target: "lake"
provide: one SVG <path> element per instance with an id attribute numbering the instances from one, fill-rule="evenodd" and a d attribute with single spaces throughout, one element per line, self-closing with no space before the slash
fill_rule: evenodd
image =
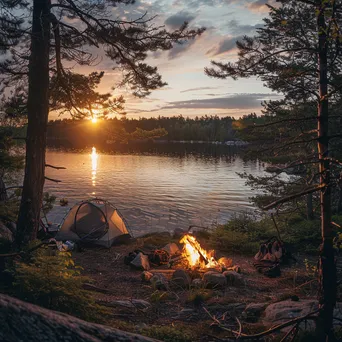
<path id="1" fill-rule="evenodd" d="M 178 227 L 184 229 L 192 225 L 209 226 L 219 223 L 224 223 L 235 214 L 254 209 L 248 199 L 256 193 L 245 185 L 245 181 L 238 176 L 236 172 L 244 172 L 263 175 L 263 166 L 257 161 L 244 161 L 235 150 L 228 149 L 224 152 L 212 155 L 198 153 L 130 154 L 107 154 L 89 150 L 83 153 L 65 152 L 49 150 L 47 154 L 47 163 L 58 166 L 66 167 L 66 171 L 46 168 L 48 177 L 61 180 L 61 183 L 45 182 L 45 190 L 57 196 L 57 201 L 49 216 L 49 220 L 54 223 L 59 223 L 72 205 L 82 200 L 94 197 L 105 199 L 114 204 L 125 217 L 132 231 L 135 236 L 154 231 L 173 230 Z M 67 208 L 59 205 L 59 198 L 66 198 L 69 202 Z"/>

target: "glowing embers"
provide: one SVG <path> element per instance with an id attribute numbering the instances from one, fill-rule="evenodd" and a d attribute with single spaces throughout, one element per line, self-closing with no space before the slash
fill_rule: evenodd
<path id="1" fill-rule="evenodd" d="M 182 252 L 183 255 L 186 259 L 190 267 L 209 268 L 221 268 L 221 266 L 218 262 L 214 257 L 214 251 L 207 251 L 201 247 L 201 246 L 194 236 L 189 234 L 185 234 L 180 241 L 184 246 Z"/>

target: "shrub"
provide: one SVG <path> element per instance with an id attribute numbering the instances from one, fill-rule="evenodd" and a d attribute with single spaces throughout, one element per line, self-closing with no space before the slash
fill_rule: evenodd
<path id="1" fill-rule="evenodd" d="M 259 248 L 260 244 L 277 235 L 277 231 L 271 218 L 265 217 L 258 219 L 244 214 L 233 218 L 227 224 L 219 226 L 215 229 L 210 238 L 214 248 L 229 252 L 234 252 L 251 255 L 256 253 Z M 283 240 L 299 251 L 307 253 L 314 254 L 318 252 L 318 248 L 321 240 L 320 229 L 320 224 L 319 220 L 307 220 L 296 213 L 291 215 L 283 216 L 277 219 L 277 225 Z M 335 220 L 339 222 L 339 216 Z"/>
<path id="2" fill-rule="evenodd" d="M 14 263 L 12 271 L 14 277 L 13 290 L 13 295 L 23 300 L 51 309 L 59 311 L 79 317 L 86 320 L 102 322 L 101 313 L 104 312 L 96 303 L 90 292 L 83 289 L 81 285 L 89 279 L 80 274 L 81 268 L 75 265 L 70 253 L 54 251 L 53 255 L 50 250 L 41 248 L 27 263 L 23 261 Z"/>

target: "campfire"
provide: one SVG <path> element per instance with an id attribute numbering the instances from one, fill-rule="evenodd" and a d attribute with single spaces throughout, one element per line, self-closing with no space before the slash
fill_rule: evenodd
<path id="1" fill-rule="evenodd" d="M 181 238 L 180 243 L 184 245 L 182 252 L 182 256 L 188 263 L 191 268 L 197 268 L 206 269 L 213 268 L 218 269 L 226 266 L 221 264 L 215 259 L 214 255 L 215 251 L 207 251 L 203 248 L 202 248 L 200 244 L 194 236 L 189 234 L 186 234 Z"/>

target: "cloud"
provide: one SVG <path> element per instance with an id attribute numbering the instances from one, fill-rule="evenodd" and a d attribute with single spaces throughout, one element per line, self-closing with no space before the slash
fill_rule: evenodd
<path id="1" fill-rule="evenodd" d="M 217 45 L 210 49 L 206 52 L 207 55 L 214 56 L 224 53 L 229 52 L 235 49 L 236 47 L 236 41 L 238 40 L 242 40 L 243 36 L 242 34 L 241 36 L 237 36 L 229 37 L 220 41 Z"/>
<path id="2" fill-rule="evenodd" d="M 204 6 L 212 7 L 216 7 L 225 5 L 229 5 L 233 3 L 237 2 L 237 0 L 194 0 L 190 1 L 186 0 L 186 4 L 189 8 L 198 8 Z M 185 1 L 183 0 L 174 0 L 173 5 L 175 7 L 185 6 Z"/>
<path id="3" fill-rule="evenodd" d="M 219 88 L 217 87 L 198 87 L 196 88 L 192 88 L 181 91 L 180 92 L 180 93 L 184 93 L 193 91 L 204 90 L 210 90 Z"/>
<path id="4" fill-rule="evenodd" d="M 255 0 L 247 5 L 246 7 L 250 10 L 256 12 L 268 12 L 269 10 L 269 9 L 266 5 L 266 4 L 271 5 L 277 7 L 279 7 L 279 3 L 276 3 L 276 0 Z"/>
<path id="5" fill-rule="evenodd" d="M 255 33 L 255 32 L 258 28 L 262 28 L 263 26 L 262 24 L 250 25 L 242 25 L 236 20 L 232 20 L 228 22 L 228 28 L 230 29 L 230 33 L 234 35 L 239 35 L 237 36 L 246 35 L 251 33 Z"/>
<path id="6" fill-rule="evenodd" d="M 189 23 L 196 18 L 196 14 L 192 14 L 186 11 L 181 11 L 176 14 L 172 15 L 165 20 L 165 25 L 166 25 L 170 28 L 175 30 L 176 29 L 180 28 L 183 24 L 184 22 L 188 22 Z"/>
<path id="7" fill-rule="evenodd" d="M 232 94 L 226 97 L 213 98 L 205 99 L 197 99 L 191 100 L 170 102 L 165 106 L 151 111 L 156 111 L 166 109 L 240 109 L 251 110 L 260 107 L 262 101 L 267 100 L 280 98 L 280 95 L 268 93 L 251 93 L 247 94 Z"/>
<path id="8" fill-rule="evenodd" d="M 177 44 L 170 50 L 168 54 L 168 60 L 176 58 L 183 54 L 190 49 L 190 48 L 195 42 L 195 40 L 194 39 L 181 43 L 183 44 Z"/>

